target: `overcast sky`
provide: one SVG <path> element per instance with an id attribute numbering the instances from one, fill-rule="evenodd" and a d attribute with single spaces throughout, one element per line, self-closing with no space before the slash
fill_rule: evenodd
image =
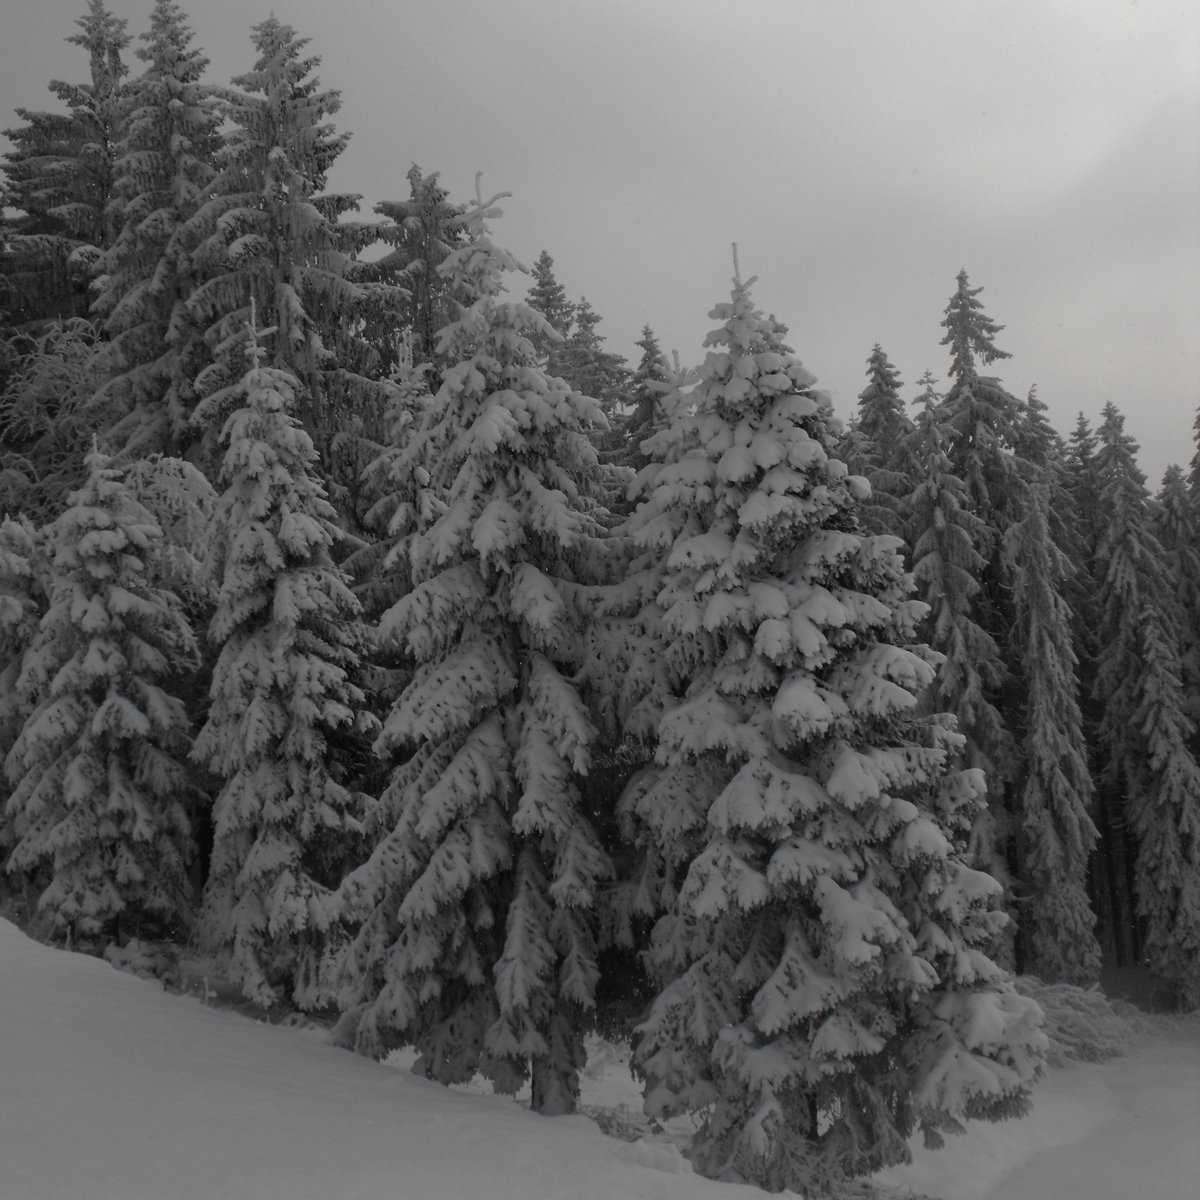
<path id="1" fill-rule="evenodd" d="M 791 327 L 790 342 L 847 416 L 864 381 L 865 360 L 876 340 L 889 352 L 911 394 L 927 366 L 941 379 L 948 362 L 939 324 L 960 267 L 968 271 L 1013 358 L 995 369 L 1018 396 L 1035 383 L 1061 433 L 1111 399 L 1124 411 L 1154 487 L 1168 461 L 1189 461 L 1200 366 L 1200 4 L 1180 0 L 549 0 L 275 0 L 273 12 L 311 40 L 323 85 L 343 92 L 338 126 L 354 133 L 330 186 L 363 193 L 364 207 L 408 193 L 404 175 L 413 160 L 465 200 L 480 169 L 486 191 L 512 191 L 493 237 L 529 264 L 546 247 L 569 294 L 590 299 L 611 349 L 636 363 L 638 333 L 645 322 L 686 362 L 699 362 L 711 307 L 728 296 L 733 241 L 758 303 Z M 0 15 L 0 115 L 11 125 L 13 107 L 50 108 L 49 78 L 85 79 L 83 50 L 66 44 L 84 0 L 3 0 Z M 266 0 L 183 0 L 216 82 L 253 64 L 249 26 L 273 10 Z M 145 29 L 151 0 L 109 0 L 135 34 Z"/>

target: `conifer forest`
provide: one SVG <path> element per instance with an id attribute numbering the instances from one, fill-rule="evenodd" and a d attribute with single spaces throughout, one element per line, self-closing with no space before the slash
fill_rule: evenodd
<path id="1" fill-rule="evenodd" d="M 576 1110 L 588 1032 L 629 1038 L 649 1117 L 695 1116 L 694 1169 L 775 1189 L 831 1188 L 905 1158 L 907 1140 L 1024 1112 L 1047 1053 L 1039 1009 L 1020 977 L 1091 987 L 1106 967 L 1143 967 L 1165 1006 L 1200 1009 L 1200 453 L 1149 485 L 1114 403 L 1056 431 L 1039 396 L 1006 389 L 1004 330 L 965 270 L 928 323 L 951 382 L 902 381 L 882 344 L 864 345 L 862 395 L 841 417 L 732 255 L 730 291 L 711 297 L 711 330 L 692 367 L 667 357 L 647 324 L 634 363 L 607 348 L 596 310 L 559 284 L 550 252 L 525 268 L 502 245 L 506 195 L 451 196 L 429 163 L 407 171 L 408 192 L 361 216 L 358 197 L 325 190 L 346 139 L 306 38 L 273 16 L 254 26 L 245 75 L 217 84 L 176 0 L 155 0 L 148 29 L 133 34 L 97 0 L 88 0 L 75 37 L 78 80 L 50 85 L 61 112 L 19 108 L 0 174 L 0 911 L 45 941 L 99 954 L 148 945 L 208 953 L 240 997 L 266 1014 L 314 1013 L 339 1045 L 376 1058 L 412 1046 L 420 1074 L 448 1085 L 481 1076 L 551 1116 Z"/>

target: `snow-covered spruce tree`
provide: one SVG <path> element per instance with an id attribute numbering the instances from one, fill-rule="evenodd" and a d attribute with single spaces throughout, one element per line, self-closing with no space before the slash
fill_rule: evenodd
<path id="1" fill-rule="evenodd" d="M 618 405 L 622 400 L 630 375 L 624 358 L 604 349 L 604 338 L 597 329 L 601 319 L 584 296 L 573 307 L 574 325 L 558 352 L 560 363 L 559 372 L 573 389 L 600 401 L 602 410 L 610 424 L 616 419 Z"/>
<path id="2" fill-rule="evenodd" d="M 447 280 L 438 270 L 439 265 L 465 237 L 461 206 L 450 202 L 448 192 L 441 186 L 437 172 L 424 177 L 418 165 L 413 163 L 407 173 L 410 193 L 406 200 L 382 201 L 373 210 L 395 224 L 379 229 L 379 238 L 393 248 L 380 259 L 364 268 L 370 279 L 396 284 L 406 294 L 401 307 L 401 322 L 408 332 L 409 364 L 427 365 L 431 373 L 431 387 L 435 392 L 440 384 L 437 348 L 438 332 L 450 319 L 451 299 Z M 389 328 L 366 332 L 369 338 L 394 332 L 394 321 Z M 384 360 L 398 364 L 399 356 Z"/>
<path id="3" fill-rule="evenodd" d="M 298 384 L 291 375 L 264 365 L 258 334 L 247 327 L 241 341 L 251 366 L 229 396 L 218 392 L 201 403 L 200 416 L 234 408 L 224 425 L 223 490 L 210 529 L 210 554 L 218 601 L 208 637 L 219 650 L 211 685 L 208 717 L 192 753 L 221 784 L 213 806 L 214 846 L 202 907 L 202 932 L 209 944 L 228 954 L 230 976 L 252 1002 L 265 1008 L 289 998 L 305 1009 L 327 1003 L 336 945 L 317 899 L 339 879 L 359 827 L 345 761 L 336 753 L 374 730 L 356 682 L 361 636 L 358 605 L 329 551 L 339 536 L 334 512 L 315 473 L 316 451 L 291 412 Z"/>
<path id="4" fill-rule="evenodd" d="M 1188 491 L 1197 524 L 1200 525 L 1200 408 L 1198 408 L 1193 427 L 1196 450 L 1191 459 L 1188 481 Z"/>
<path id="5" fill-rule="evenodd" d="M 19 709 L 17 681 L 25 651 L 33 640 L 46 601 L 33 564 L 38 547 L 39 533 L 27 519 L 4 517 L 0 524 L 0 758 L 6 755 L 24 721 Z"/>
<path id="6" fill-rule="evenodd" d="M 363 496 L 370 502 L 363 518 L 369 539 L 349 556 L 344 566 L 356 581 L 356 593 L 362 602 L 366 619 L 374 625 L 396 599 L 411 590 L 412 578 L 409 551 L 412 537 L 420 521 L 429 522 L 440 497 L 431 483 L 437 455 L 420 433 L 424 423 L 437 420 L 429 390 L 427 363 L 415 368 L 412 363 L 412 340 L 403 337 L 399 362 L 392 376 L 393 392 L 386 411 L 382 442 L 373 447 L 375 453 L 363 473 Z"/>
<path id="7" fill-rule="evenodd" d="M 1131 822 L 1138 846 L 1135 868 L 1136 909 L 1143 924 L 1142 945 L 1144 958 L 1154 975 L 1170 989 L 1175 1004 L 1186 1011 L 1200 1010 L 1200 766 L 1190 748 L 1195 731 L 1183 712 L 1183 699 L 1178 682 L 1178 648 L 1168 626 L 1149 608 L 1143 612 L 1138 632 L 1142 667 L 1135 721 L 1145 737 L 1145 770 L 1131 799 Z"/>
<path id="8" fill-rule="evenodd" d="M 860 452 L 857 461 L 847 461 L 852 470 L 866 478 L 871 486 L 871 496 L 862 506 L 860 517 L 869 532 L 904 535 L 903 505 L 914 486 L 908 452 L 913 426 L 898 391 L 902 385 L 896 370 L 881 347 L 876 343 L 868 360 L 868 386 L 860 393 L 855 433 Z"/>
<path id="9" fill-rule="evenodd" d="M 1066 490 L 1070 537 L 1066 549 L 1074 568 L 1069 599 L 1075 619 L 1076 641 L 1080 651 L 1082 673 L 1086 676 L 1094 659 L 1095 599 L 1091 576 L 1091 566 L 1099 539 L 1101 526 L 1098 481 L 1096 471 L 1097 441 L 1089 423 L 1081 411 L 1063 452 L 1063 483 Z"/>
<path id="10" fill-rule="evenodd" d="M 1101 957 L 1088 890 L 1088 863 L 1098 835 L 1091 815 L 1093 788 L 1082 724 L 1070 612 L 1063 587 L 1071 568 L 1052 535 L 1049 511 L 1056 493 L 1048 477 L 1035 482 L 1025 493 L 1026 516 L 1006 531 L 1004 551 L 1011 565 L 1015 621 L 1013 643 L 1025 689 L 1024 745 L 1025 771 L 1019 797 L 1020 829 L 1017 840 L 1019 871 L 1028 892 L 1022 908 L 1020 957 L 1024 971 L 1050 981 L 1089 986 L 1098 979 Z"/>
<path id="11" fill-rule="evenodd" d="M 431 417 L 427 364 L 415 367 L 411 363 L 412 339 L 407 329 L 401 338 L 400 360 L 392 375 L 393 394 L 386 411 L 383 442 L 370 447 L 375 452 L 363 473 L 362 496 L 368 503 L 363 516 L 365 535 L 357 547 L 342 563 L 362 607 L 367 639 L 362 683 L 370 711 L 377 714 L 388 712 L 412 674 L 412 660 L 403 647 L 377 636 L 380 617 L 401 597 L 412 591 L 413 579 L 409 550 L 419 524 L 430 522 L 442 503 L 441 492 L 424 460 L 428 454 L 435 470 L 438 452 L 418 435 L 424 421 Z M 373 755 L 363 790 L 377 797 L 390 775 L 391 761 Z"/>
<path id="12" fill-rule="evenodd" d="M 269 347 L 271 364 L 297 379 L 296 415 L 313 440 L 327 474 L 334 475 L 328 455 L 335 433 L 365 412 L 384 407 L 387 389 L 371 376 L 372 348 L 360 337 L 362 309 L 396 298 L 395 290 L 384 285 L 359 286 L 354 254 L 377 237 L 375 226 L 338 219 L 358 207 L 357 195 L 322 194 L 328 173 L 350 136 L 336 133 L 327 119 L 340 109 L 340 93 L 320 90 L 314 71 L 320 59 L 303 57 L 307 40 L 272 16 L 252 28 L 258 57 L 253 70 L 234 79 L 235 88 L 221 91 L 229 128 L 217 158 L 218 173 L 210 187 L 211 194 L 189 225 L 199 244 L 194 259 L 205 277 L 189 298 L 190 310 L 203 322 L 214 361 L 196 380 L 202 397 L 228 387 L 242 376 L 242 332 L 252 304 L 275 331 Z"/>
<path id="13" fill-rule="evenodd" d="M 196 432 L 187 426 L 195 403 L 193 381 L 207 360 L 202 331 L 185 304 L 198 281 L 190 256 L 194 248 L 187 224 L 204 200 L 211 180 L 221 118 L 214 87 L 201 82 L 208 60 L 191 46 L 191 31 L 176 0 L 156 0 L 149 28 L 137 53 L 146 69 L 124 89 L 124 136 L 116 148 L 114 174 L 116 240 L 104 255 L 94 308 L 108 340 L 97 368 L 110 377 L 99 388 L 93 407 L 109 427 L 106 438 L 116 452 L 132 458 L 155 452 L 180 455 Z"/>
<path id="14" fill-rule="evenodd" d="M 640 341 L 636 343 L 643 353 L 629 383 L 629 398 L 634 408 L 621 428 L 623 443 L 622 461 L 636 468 L 644 467 L 649 461 L 640 444 L 655 433 L 658 427 L 663 397 L 669 389 L 670 371 L 658 341 L 649 325 L 644 325 Z"/>
<path id="15" fill-rule="evenodd" d="M 388 549 L 376 539 L 394 510 L 394 483 L 406 492 L 413 481 L 392 479 L 392 465 L 421 407 L 440 383 L 441 363 L 436 352 L 437 332 L 448 320 L 452 302 L 449 282 L 438 271 L 438 266 L 464 237 L 460 207 L 451 203 L 436 174 L 424 177 L 416 163 L 408 171 L 409 199 L 377 203 L 375 211 L 391 220 L 377 227 L 378 239 L 392 249 L 371 263 L 356 263 L 356 277 L 365 288 L 381 289 L 391 303 L 367 305 L 361 312 L 363 344 L 371 347 L 377 368 L 389 376 L 379 391 L 386 401 L 359 409 L 333 439 L 339 478 L 353 480 L 347 491 L 353 498 L 351 529 L 367 541 L 344 564 L 359 581 L 360 600 L 366 597 L 369 620 L 376 621 L 382 609 L 371 604 L 369 593 L 383 597 L 386 608 L 398 594 L 391 570 L 380 575 L 372 570 Z"/>
<path id="16" fill-rule="evenodd" d="M 1124 431 L 1123 415 L 1109 402 L 1098 430 L 1097 476 L 1103 524 L 1093 569 L 1097 583 L 1098 653 L 1094 695 L 1101 712 L 1098 731 L 1098 787 L 1109 794 L 1109 808 L 1123 802 L 1125 820 L 1137 841 L 1133 872 L 1142 959 L 1187 1008 L 1200 1005 L 1200 768 L 1188 745 L 1193 732 L 1184 711 L 1185 702 L 1180 685 L 1179 620 L 1161 545 L 1154 533 L 1144 478 L 1136 463 L 1137 444 Z"/>
<path id="17" fill-rule="evenodd" d="M 624 779 L 617 795 L 614 815 L 619 834 L 613 875 L 602 906 L 605 945 L 621 955 L 636 955 L 639 965 L 627 973 L 644 976 L 645 950 L 653 923 L 675 904 L 679 881 L 676 868 L 695 848 L 665 858 L 657 842 L 646 837 L 636 808 L 642 796 L 664 773 L 654 761 L 660 720 L 702 664 L 708 648 L 703 639 L 672 642 L 664 627 L 664 613 L 658 602 L 667 571 L 667 557 L 662 551 L 691 520 L 686 507 L 653 507 L 646 503 L 662 471 L 681 461 L 698 444 L 694 423 L 685 419 L 692 410 L 691 392 L 698 381 L 696 370 L 679 370 L 677 360 L 673 369 L 662 363 L 663 388 L 654 388 L 654 427 L 637 443 L 641 465 L 619 508 L 630 514 L 614 531 L 613 568 L 588 623 L 583 673 L 594 696 L 602 737 L 622 763 Z M 682 809 L 688 809 L 707 786 L 701 770 L 691 779 L 678 764 L 674 772 Z M 647 985 L 642 977 L 636 990 L 645 993 Z"/>
<path id="18" fill-rule="evenodd" d="M 1098 769 L 1099 725 L 1103 710 L 1095 686 L 1098 651 L 1098 580 L 1094 574 L 1097 548 L 1103 524 L 1096 467 L 1097 442 L 1087 418 L 1080 412 L 1065 446 L 1063 461 L 1067 502 L 1064 506 L 1070 537 L 1060 548 L 1066 552 L 1073 567 L 1065 596 L 1071 609 L 1083 728 L 1094 780 Z M 1131 840 L 1126 834 L 1124 798 L 1111 789 L 1096 788 L 1092 814 L 1098 830 L 1098 842 L 1091 866 L 1093 898 L 1098 920 L 1098 934 L 1105 958 L 1118 965 L 1134 965 L 1135 959 L 1131 851 Z"/>
<path id="19" fill-rule="evenodd" d="M 1192 503 L 1186 479 L 1180 466 L 1172 465 L 1166 469 L 1153 512 L 1155 532 L 1163 548 L 1168 588 L 1175 598 L 1179 616 L 1180 677 L 1186 714 L 1193 727 L 1200 728 L 1200 514 Z M 1193 742 L 1193 751 L 1200 751 L 1200 743 Z"/>
<path id="20" fill-rule="evenodd" d="M 1068 444 L 1049 422 L 1047 405 L 1042 402 L 1034 384 L 1020 410 L 1014 440 L 1014 452 L 1025 483 L 1042 487 L 1045 514 L 1049 523 L 1049 532 L 1057 549 L 1066 555 L 1069 567 L 1064 585 L 1070 595 L 1073 585 L 1072 576 L 1083 568 L 1074 556 L 1078 548 L 1078 531 L 1072 501 Z M 1025 510 L 1019 490 L 1015 506 L 1018 512 Z"/>
<path id="21" fill-rule="evenodd" d="M 548 330 L 531 330 L 528 336 L 539 357 L 539 362 L 551 375 L 563 376 L 564 344 L 575 317 L 575 307 L 567 298 L 565 289 L 554 274 L 554 260 L 544 248 L 534 263 L 530 273 L 533 281 L 526 296 L 527 303 L 541 315 L 549 326 Z"/>
<path id="22" fill-rule="evenodd" d="M 989 775 L 1015 755 L 1012 738 L 994 701 L 1006 673 L 996 641 L 975 619 L 980 575 L 986 563 L 976 548 L 982 536 L 981 520 L 971 511 L 966 486 L 953 470 L 947 451 L 953 436 L 929 371 L 922 378 L 921 407 L 908 446 L 918 484 L 905 502 L 907 534 L 911 547 L 916 592 L 929 609 L 922 631 L 932 648 L 944 658 L 922 699 L 926 712 L 951 712 L 966 743 L 965 762 Z M 988 813 L 978 813 L 969 841 L 969 856 L 978 863 L 988 861 L 993 835 Z"/>
<path id="23" fill-rule="evenodd" d="M 965 506 L 976 520 L 975 547 L 982 560 L 977 575 L 979 586 L 971 601 L 970 617 L 1007 653 L 1016 629 L 1011 602 L 1011 583 L 1003 553 L 1003 533 L 1022 519 L 1029 471 L 1017 452 L 1023 429 L 1024 406 L 994 377 L 981 374 L 981 368 L 1010 355 L 996 347 L 994 337 L 1003 328 L 986 315 L 977 294 L 983 289 L 970 287 L 965 270 L 957 276 L 957 288 L 945 311 L 943 344 L 950 348 L 950 387 L 943 402 L 942 418 L 951 434 L 946 450 L 951 470 L 965 485 Z M 986 748 L 992 766 L 988 774 L 988 798 L 982 826 L 975 836 L 977 863 L 1007 885 L 1020 820 L 1018 795 L 1024 768 L 1019 755 L 993 753 L 994 746 Z M 1024 680 L 1012 672 L 988 698 L 999 716 L 1009 744 L 1024 708 Z M 1015 915 L 1011 896 L 1006 894 L 1006 907 Z"/>
<path id="24" fill-rule="evenodd" d="M 1100 950 L 1095 931 L 1096 920 L 1088 889 L 1088 867 L 1098 834 L 1092 816 L 1094 796 L 1080 699 L 1081 684 L 1071 600 L 1080 592 L 1074 577 L 1083 571 L 1067 552 L 1078 553 L 1079 537 L 1064 444 L 1046 418 L 1047 410 L 1033 387 L 1021 412 L 1013 440 L 1024 483 L 1014 502 L 1016 522 L 1004 530 L 1002 561 L 1011 596 L 1013 620 L 1006 653 L 1022 689 L 1022 701 L 1011 717 L 1022 747 L 1023 767 L 1013 848 L 1021 919 L 1017 950 L 1022 969 L 1051 981 L 1094 984 L 1100 968 Z"/>
<path id="25" fill-rule="evenodd" d="M 37 909 L 55 934 L 86 943 L 123 942 L 131 936 L 180 932 L 190 923 L 192 904 L 186 869 L 192 850 L 187 807 L 194 790 L 186 760 L 191 731 L 183 703 L 170 691 L 176 674 L 195 659 L 195 641 L 176 595 L 151 585 L 149 563 L 161 543 L 161 531 L 105 457 L 94 450 L 87 460 L 88 477 L 48 532 L 55 550 L 49 604 L 25 657 L 17 687 L 32 700 L 31 710 L 8 755 L 5 767 L 13 789 L 7 805 L 17 839 L 6 870 L 44 883 Z"/>
<path id="26" fill-rule="evenodd" d="M 8 754 L 28 714 L 27 699 L 18 685 L 25 653 L 36 633 L 45 599 L 34 561 L 38 551 L 39 533 L 27 519 L 4 517 L 0 524 L 0 764 Z M 0 895 L 4 893 L 6 877 L 1 867 L 15 843 L 6 803 L 10 791 L 0 778 Z"/>
<path id="27" fill-rule="evenodd" d="M 589 769 L 594 729 L 574 681 L 581 649 L 580 584 L 595 570 L 601 549 L 596 505 L 580 487 L 597 469 L 587 432 L 600 418 L 598 406 L 540 369 L 529 334 L 550 332 L 545 320 L 527 304 L 502 299 L 504 274 L 519 265 L 490 241 L 484 222 L 499 211 L 480 197 L 466 215 L 472 238 L 440 267 L 463 302 L 456 320 L 443 329 L 439 351 L 450 364 L 430 412 L 413 451 L 446 499 L 418 513 L 410 551 L 414 588 L 383 617 L 381 636 L 411 654 L 416 670 L 385 722 L 377 750 L 401 760 L 368 823 L 379 844 L 342 887 L 343 913 L 362 922 L 348 956 L 339 1039 L 369 1054 L 406 1042 L 420 1049 L 419 1070 L 447 1084 L 483 1071 L 502 1090 L 514 1090 L 531 1075 L 533 1107 L 548 1114 L 570 1111 L 577 1101 L 585 1025 L 597 983 L 595 908 L 598 885 L 611 869 L 578 792 L 577 779 Z"/>
<path id="28" fill-rule="evenodd" d="M 635 535 L 667 559 L 660 603 L 670 654 L 691 655 L 695 672 L 659 722 L 659 777 L 634 801 L 635 824 L 682 881 L 676 904 L 655 927 L 651 959 L 662 986 L 636 1036 L 635 1063 L 646 1079 L 649 1114 L 704 1113 L 691 1157 L 709 1176 L 742 1176 L 768 1188 L 806 1190 L 905 1159 L 911 1131 L 954 1128 L 964 1116 L 998 1117 L 1022 1111 L 1044 1049 L 1037 1006 L 1020 997 L 982 949 L 1005 918 L 990 909 L 999 889 L 992 878 L 963 864 L 952 847 L 982 790 L 979 772 L 954 769 L 950 759 L 961 742 L 945 718 L 920 716 L 915 698 L 933 676 L 929 654 L 912 639 L 921 614 L 892 537 L 863 535 L 856 514 L 866 489 L 830 453 L 836 438 L 828 400 L 796 357 L 770 349 L 769 325 L 736 279 L 731 303 L 719 305 L 689 416 L 695 448 L 657 471 Z"/>
<path id="29" fill-rule="evenodd" d="M 215 592 L 206 564 L 205 540 L 218 495 L 205 475 L 193 464 L 182 459 L 155 455 L 132 463 L 126 470 L 126 481 L 137 498 L 150 513 L 163 532 L 163 544 L 155 558 L 156 582 L 176 593 L 183 602 L 195 629 L 207 627 Z"/>
<path id="30" fill-rule="evenodd" d="M 89 53 L 89 80 L 81 85 L 54 80 L 49 87 L 67 112 L 16 111 L 27 124 L 5 132 L 14 148 L 5 155 L 6 203 L 20 211 L 0 246 L 0 292 L 15 324 L 86 316 L 91 300 L 89 292 L 104 250 L 113 243 L 116 231 L 111 207 L 114 151 L 121 129 L 123 78 L 127 71 L 121 55 L 129 41 L 124 20 L 114 17 L 100 0 L 88 0 L 87 13 L 76 22 L 82 32 L 65 39 Z"/>

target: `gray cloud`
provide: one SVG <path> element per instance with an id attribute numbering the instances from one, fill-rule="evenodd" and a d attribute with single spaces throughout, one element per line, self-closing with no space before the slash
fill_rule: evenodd
<path id="1" fill-rule="evenodd" d="M 967 267 L 1013 356 L 1003 375 L 1015 392 L 1036 381 L 1060 428 L 1111 398 L 1126 408 L 1149 475 L 1189 453 L 1200 318 L 1200 10 L 1168 0 L 1043 0 L 1035 5 L 859 0 L 746 0 L 735 9 L 717 0 L 446 0 L 397 4 L 390 0 L 272 0 L 254 13 L 240 0 L 184 0 L 218 81 L 249 66 L 249 26 L 270 8 L 312 40 L 324 85 L 344 92 L 339 124 L 355 134 L 332 185 L 364 192 L 367 204 L 402 193 L 409 161 L 437 171 L 456 197 L 468 196 L 479 169 L 488 188 L 514 192 L 495 236 L 527 261 L 549 248 L 568 291 L 589 296 L 613 350 L 630 355 L 644 321 L 689 360 L 699 359 L 710 307 L 728 293 L 731 241 L 739 241 L 743 271 L 760 275 L 755 299 L 791 326 L 793 344 L 847 411 L 861 385 L 870 344 L 881 340 L 911 384 L 925 367 L 944 368 L 939 322 L 959 267 Z M 49 76 L 80 77 L 79 51 L 63 45 L 83 0 L 17 0 L 0 45 L 0 108 L 45 105 Z M 111 0 L 134 28 L 144 25 L 150 0 Z"/>

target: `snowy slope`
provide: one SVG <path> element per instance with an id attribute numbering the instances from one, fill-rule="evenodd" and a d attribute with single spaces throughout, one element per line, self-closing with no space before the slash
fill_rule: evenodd
<path id="1" fill-rule="evenodd" d="M 451 1091 L 325 1045 L 320 1034 L 266 1025 L 180 997 L 88 957 L 43 948 L 0 920 L 0 1200 L 483 1200 L 751 1200 L 757 1190 L 713 1183 L 693 1175 L 673 1144 L 627 1143 L 605 1136 L 585 1117 L 537 1118 L 507 1099 Z M 975 1127 L 936 1155 L 918 1151 L 914 1165 L 887 1173 L 887 1181 L 954 1200 L 1200 1200 L 1200 1024 L 1192 1021 L 1168 1036 L 1147 1039 L 1125 1059 L 1053 1072 L 1036 1094 L 1034 1113 L 1023 1121 Z M 636 1088 L 613 1063 L 585 1083 L 584 1104 L 637 1106 Z"/>
<path id="2" fill-rule="evenodd" d="M 94 959 L 44 948 L 0 920 L 0 1199 L 5 1200 L 478 1200 L 636 1200 L 746 1200 L 748 1188 L 717 1185 L 693 1175 L 674 1147 L 627 1143 L 604 1136 L 587 1117 L 541 1118 L 505 1099 L 461 1094 L 328 1046 L 316 1034 L 265 1025 L 176 996 Z"/>

